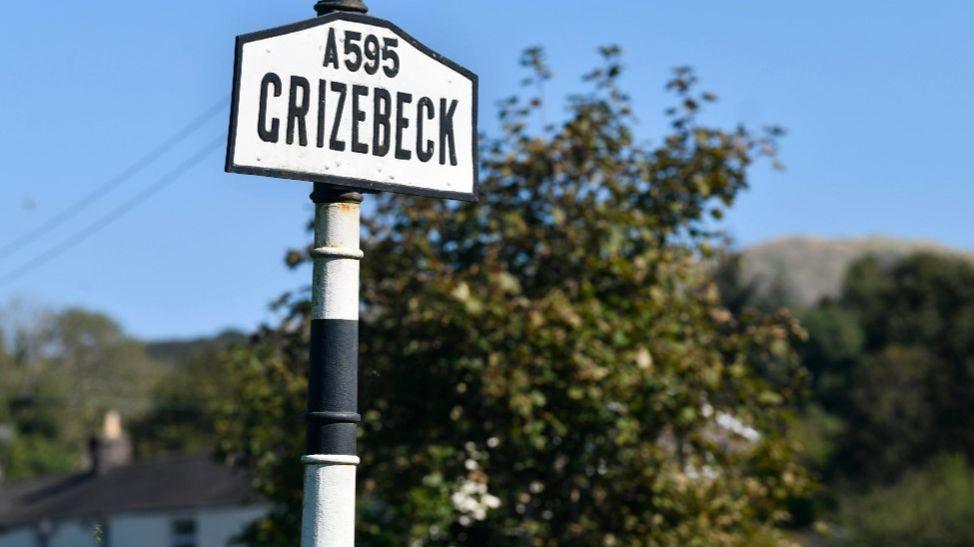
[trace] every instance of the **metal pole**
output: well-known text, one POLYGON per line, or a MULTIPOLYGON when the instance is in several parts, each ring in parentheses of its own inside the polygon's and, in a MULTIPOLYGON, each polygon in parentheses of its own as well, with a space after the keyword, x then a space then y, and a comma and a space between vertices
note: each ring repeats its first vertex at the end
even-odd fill
POLYGON ((302 547, 353 547, 355 540, 356 468, 359 462, 356 452, 356 431, 360 418, 357 405, 359 291, 360 260, 364 257, 360 247, 360 209, 363 198, 360 193, 316 183, 311 198, 315 204, 315 248, 312 252, 313 261, 312 312, 308 407, 307 454, 303 459, 305 469, 302 547))
MULTIPOLYGON (((360 193, 315 182, 311 198, 315 205, 315 247, 313 251, 312 317, 309 379, 307 449, 303 462, 305 470, 301 547, 353 547, 355 542, 357 449, 356 444, 357 424, 361 422, 357 404, 358 362, 359 276, 363 254, 360 248, 360 221, 362 197, 360 193)), ((314 7, 319 16, 338 11, 365 13, 369 11, 363 0, 319 0, 314 7)))

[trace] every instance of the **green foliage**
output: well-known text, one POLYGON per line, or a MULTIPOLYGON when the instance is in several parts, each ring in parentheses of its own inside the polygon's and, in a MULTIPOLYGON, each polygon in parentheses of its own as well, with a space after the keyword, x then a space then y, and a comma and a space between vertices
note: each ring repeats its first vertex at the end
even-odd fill
POLYGON ((853 265, 847 278, 844 300, 859 314, 867 336, 868 344, 872 349, 892 344, 924 347, 947 359, 963 359, 974 353, 974 276, 974 265, 960 258, 930 253, 920 253, 885 268, 876 258, 868 258, 853 265))
POLYGON ((117 409, 124 416, 137 416, 148 409, 148 394, 159 375, 146 356, 142 344, 128 337, 114 320, 104 315, 75 309, 69 309, 56 315, 50 327, 45 345, 44 382, 50 384, 60 383, 60 410, 74 417, 66 423, 66 441, 82 444, 101 424, 106 410, 117 409))
POLYGON ((142 458, 150 458, 165 454, 211 452, 215 447, 215 422, 219 406, 236 394, 233 384, 236 372, 230 368, 231 362, 219 348, 222 344, 219 338, 206 342, 192 342, 200 345, 199 351, 176 352, 168 369, 150 391, 151 409, 130 424, 130 428, 137 453, 142 458))
POLYGON ((838 305, 826 302, 819 306, 806 310, 801 317, 802 325, 808 334, 807 340, 800 348, 802 362, 811 374, 813 379, 813 396, 815 401, 829 411, 844 414, 848 412, 848 389, 851 381, 850 376, 864 352, 865 335, 855 313, 838 305))
POLYGON ((57 314, 43 313, 30 314, 11 306, 3 316, 6 329, 5 344, 12 349, 0 356, 0 426, 5 426, 12 432, 5 443, 0 443, 0 463, 7 477, 13 479, 76 469, 81 461, 88 437, 95 432, 107 410, 116 408, 126 416, 136 416, 148 407, 147 395, 157 376, 139 343, 129 338, 115 322, 104 315, 71 308, 57 314))
POLYGON ((841 296, 804 312, 801 320, 810 337, 800 347, 801 359, 813 376, 812 389, 792 433, 805 448, 806 461, 826 480, 829 488, 813 500, 814 512, 820 517, 841 500, 840 525, 849 529, 849 545, 972 545, 970 518, 972 476, 962 457, 944 458, 942 454, 959 454, 969 459, 974 457, 974 423, 970 411, 974 402, 974 267, 965 258, 926 252, 895 259, 867 256, 853 262, 846 275, 841 296))
POLYGON ((873 479, 888 480, 931 455, 938 448, 929 444, 935 434, 936 406, 934 394, 928 380, 937 373, 938 363, 926 351, 918 349, 908 349, 892 346, 880 353, 869 356, 858 367, 851 382, 849 396, 851 409, 848 445, 842 455, 847 465, 860 470, 862 476, 873 479))
MULTIPOLYGON (((543 97, 512 98, 501 104, 502 135, 483 145, 482 202, 468 205, 382 194, 365 229, 366 260, 363 264, 362 373, 363 424, 359 540, 362 545, 615 545, 691 546, 783 544, 778 528, 788 523, 787 503, 810 486, 785 435, 788 402, 795 397, 801 379, 790 344, 802 333, 786 314, 734 313, 721 306, 719 291, 700 263, 715 246, 714 222, 747 186, 747 169, 757 158, 775 155, 777 129, 756 135, 743 127, 728 131, 699 124, 698 113, 714 96, 696 91, 696 76, 681 68, 667 87, 677 95, 669 132, 655 148, 636 143, 627 95, 617 86, 622 67, 618 48, 604 48, 605 65, 587 76, 594 90, 571 98, 565 122, 532 131, 543 97)), ((279 504, 277 513, 250 531, 253 545, 293 545, 298 529, 309 304, 305 292, 281 300, 289 312, 280 327, 262 329, 253 345, 227 356, 242 378, 239 390, 219 421, 223 452, 230 460, 255 470, 257 488, 279 504)), ((527 52, 523 64, 536 70, 526 83, 537 87, 549 77, 540 51, 527 52)), ((290 264, 301 263, 305 250, 289 253, 290 264)))
POLYGON ((801 453, 802 458, 812 469, 828 471, 834 459, 841 448, 841 440, 846 431, 846 423, 838 417, 828 413, 819 405, 811 404, 804 408, 797 419, 792 423, 791 434, 802 448, 801 453))
POLYGON ((16 435, 10 444, 4 447, 0 447, 0 456, 3 462, 3 472, 4 478, 13 480, 55 473, 67 472, 76 469, 79 459, 77 454, 67 449, 59 439, 33 434, 16 435))
POLYGON ((844 500, 840 522, 846 529, 847 540, 841 543, 859 547, 961 547, 974 545, 974 471, 962 456, 939 457, 921 470, 909 472, 896 485, 876 490, 866 495, 844 500))
POLYGON ((956 452, 974 456, 974 420, 968 410, 974 402, 974 267, 964 259, 940 254, 919 253, 891 263, 869 255, 850 265, 841 299, 833 303, 826 302, 803 316, 810 336, 801 353, 814 378, 816 401, 849 424, 835 466, 860 485, 889 480, 941 453, 956 452))

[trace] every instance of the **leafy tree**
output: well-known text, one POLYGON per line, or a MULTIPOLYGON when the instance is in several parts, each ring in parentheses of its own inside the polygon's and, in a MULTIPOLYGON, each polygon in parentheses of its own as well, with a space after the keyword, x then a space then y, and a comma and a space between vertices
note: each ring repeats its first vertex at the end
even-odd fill
POLYGON ((814 376, 815 401, 847 423, 833 465, 860 486, 876 481, 889 482, 943 452, 974 456, 974 422, 971 417, 974 401, 974 267, 964 259, 941 254, 919 253, 893 262, 869 255, 853 263, 847 272, 841 297, 836 302, 825 302, 804 314, 803 321, 810 339, 802 348, 803 361, 814 376))
POLYGON ((844 500, 840 520, 847 530, 847 537, 838 544, 860 547, 962 547, 974 544, 974 471, 962 455, 938 457, 922 468, 910 471, 894 485, 877 488, 865 495, 844 500))
POLYGON ((930 445, 936 418, 937 407, 933 402, 930 381, 939 363, 925 351, 891 346, 882 352, 867 357, 856 370, 850 386, 851 413, 848 417, 850 441, 844 452, 839 455, 861 478, 889 480, 935 453, 938 448, 930 445))
POLYGON ((867 336, 867 345, 872 349, 894 344, 929 348, 938 355, 951 360, 961 360, 974 353, 974 332, 971 328, 974 315, 974 266, 962 258, 930 253, 920 253, 885 267, 873 256, 853 264, 847 278, 844 299, 847 306, 859 314, 867 336))
POLYGON ((865 349, 865 335, 856 314, 841 306, 825 301, 819 306, 805 311, 801 317, 802 324, 808 334, 807 340, 800 348, 802 362, 813 377, 813 399, 830 412, 848 413, 848 389, 851 382, 851 376, 865 349))
POLYGON ((232 383, 237 371, 230 368, 232 361, 223 354, 224 349, 218 349, 221 344, 215 340, 212 348, 204 348, 184 362, 178 362, 184 356, 177 356, 170 368, 153 387, 150 393, 151 407, 144 416, 133 422, 130 427, 138 456, 144 458, 176 453, 200 453, 212 451, 215 447, 215 422, 219 407, 231 399, 235 391, 232 383))
MULTIPOLYGON (((891 424, 916 418, 937 426, 893 436, 885 447, 887 452, 913 455, 893 467, 883 470, 885 476, 894 476, 910 466, 920 464, 938 453, 955 452, 974 456, 974 422, 971 417, 974 400, 974 266, 963 259, 940 254, 920 253, 886 266, 873 257, 852 265, 843 298, 846 307, 858 315, 866 340, 865 351, 878 357, 860 363, 866 370, 858 373, 859 380, 849 387, 852 392, 876 392, 869 384, 879 380, 877 376, 888 374, 911 380, 900 388, 899 404, 878 408, 867 396, 853 407, 853 419, 866 419, 865 423, 891 424), (914 348, 910 354, 894 348, 914 348), (886 416, 876 416, 884 409, 891 413, 886 416), (883 370, 873 371, 879 365, 883 370)), ((874 444, 868 436, 874 433, 868 429, 851 428, 851 452, 867 452, 874 444)))
POLYGON ((51 325, 47 326, 45 350, 47 357, 42 376, 48 385, 61 383, 62 410, 70 413, 74 417, 64 435, 69 442, 82 444, 101 423, 106 412, 111 409, 119 410, 125 416, 135 416, 147 410, 149 390, 158 378, 158 373, 146 356, 142 344, 128 337, 117 323, 108 316, 79 309, 68 309, 56 315, 51 325))
MULTIPOLYGON (((667 87, 677 95, 669 132, 655 148, 636 142, 628 98, 618 85, 623 69, 618 48, 603 48, 605 64, 587 76, 594 90, 570 98, 566 120, 558 124, 535 123, 543 100, 510 98, 500 106, 503 133, 482 147, 482 202, 470 205, 382 194, 366 225, 362 325, 363 406, 360 541, 363 545, 754 545, 780 542, 779 528, 788 523, 787 502, 807 489, 808 481, 784 435, 787 402, 795 396, 801 378, 790 345, 801 332, 786 314, 733 313, 722 306, 718 289, 699 263, 715 246, 714 222, 747 186, 748 167, 760 157, 774 158, 778 129, 756 134, 742 127, 729 131, 702 125, 697 114, 715 96, 699 92, 690 69, 678 69, 667 87)), ((298 529, 309 304, 306 291, 281 299, 288 313, 281 326, 261 329, 253 345, 228 354, 242 381, 218 424, 226 458, 256 471, 256 486, 280 505, 274 515, 250 531, 253 545, 293 545, 298 529)), ((533 74, 525 81, 533 90, 551 76, 537 48, 522 59, 533 74)), ((306 260, 305 250, 289 253, 292 266, 306 260)))
POLYGON ((55 403, 62 393, 60 384, 42 381, 45 364, 43 347, 47 327, 52 319, 51 314, 30 309, 21 302, 11 302, 0 313, 0 321, 4 327, 0 340, 10 350, 0 353, 0 424, 4 430, 0 446, 0 465, 5 479, 19 479, 41 474, 71 470, 78 464, 78 456, 62 440, 63 413, 58 412, 55 403))
POLYGON ((124 334, 120 326, 107 316, 78 309, 71 309, 56 313, 26 313, 12 305, 5 318, 10 327, 11 352, 4 360, 0 383, 0 423, 7 420, 13 431, 8 445, 0 448, 0 462, 10 479, 75 469, 81 461, 88 437, 95 431, 107 409, 118 409, 128 416, 137 415, 148 407, 147 393, 156 377, 154 369, 146 358, 141 345, 124 334))

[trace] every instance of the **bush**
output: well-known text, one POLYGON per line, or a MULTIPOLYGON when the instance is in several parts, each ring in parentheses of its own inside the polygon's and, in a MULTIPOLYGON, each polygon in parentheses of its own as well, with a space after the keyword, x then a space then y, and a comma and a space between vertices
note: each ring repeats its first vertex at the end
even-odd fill
POLYGON ((889 547, 945 547, 974 545, 974 470, 961 455, 937 458, 922 470, 908 473, 895 485, 879 489, 860 497, 847 499, 842 505, 841 520, 848 532, 843 544, 864 547, 876 546, 889 547))

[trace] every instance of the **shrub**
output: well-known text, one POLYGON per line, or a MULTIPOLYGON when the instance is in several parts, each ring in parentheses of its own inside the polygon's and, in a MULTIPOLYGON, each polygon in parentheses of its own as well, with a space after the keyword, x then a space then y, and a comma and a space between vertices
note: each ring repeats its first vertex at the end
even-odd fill
POLYGON ((945 456, 936 459, 923 469, 908 473, 896 484, 875 490, 863 496, 846 499, 842 506, 840 520, 847 530, 847 536, 842 544, 866 547, 874 546, 891 547, 957 547, 974 545, 974 470, 962 456, 945 456))

